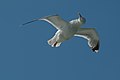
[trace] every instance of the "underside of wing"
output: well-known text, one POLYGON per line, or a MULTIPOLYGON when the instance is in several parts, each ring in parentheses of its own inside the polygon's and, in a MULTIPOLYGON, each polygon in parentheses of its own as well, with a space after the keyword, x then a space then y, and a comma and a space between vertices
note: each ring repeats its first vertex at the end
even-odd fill
POLYGON ((90 48, 91 46, 91 48, 94 52, 98 52, 99 48, 99 38, 97 33, 95 29, 93 28, 79 28, 79 29, 75 35, 76 36, 82 37, 88 40, 88 44, 90 48))
POLYGON ((68 22, 64 20, 60 17, 57 15, 52 15, 54 16, 49 16, 39 19, 42 20, 46 21, 51 24, 57 29, 62 30, 67 27, 69 27, 69 23, 68 22))

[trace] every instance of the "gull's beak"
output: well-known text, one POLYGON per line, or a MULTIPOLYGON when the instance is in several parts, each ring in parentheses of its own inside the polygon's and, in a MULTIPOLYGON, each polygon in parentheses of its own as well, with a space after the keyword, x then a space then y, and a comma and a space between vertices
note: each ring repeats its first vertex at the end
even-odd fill
POLYGON ((78 16, 79 16, 78 20, 83 24, 85 24, 86 20, 78 11, 78 16))
POLYGON ((78 14, 79 18, 82 18, 82 16, 78 11, 78 14))

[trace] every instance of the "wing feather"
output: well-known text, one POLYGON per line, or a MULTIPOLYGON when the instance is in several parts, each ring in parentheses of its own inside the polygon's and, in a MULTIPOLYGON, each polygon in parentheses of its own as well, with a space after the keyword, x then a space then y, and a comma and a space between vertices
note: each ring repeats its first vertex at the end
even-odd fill
POLYGON ((52 15, 54 16, 49 16, 39 19, 42 20, 47 21, 49 23, 55 27, 55 28, 61 30, 65 30, 63 29, 69 27, 70 24, 66 21, 61 18, 61 17, 57 15, 52 15))
POLYGON ((47 22, 54 26, 55 28, 59 30, 63 30, 67 29, 70 25, 70 23, 62 19, 60 16, 56 15, 52 15, 50 16, 44 17, 42 18, 34 19, 30 21, 23 24, 21 25, 25 25, 36 21, 42 20, 47 22))
POLYGON ((94 28, 79 28, 79 29, 75 35, 76 36, 82 37, 88 40, 88 44, 90 48, 91 47, 93 51, 98 52, 99 48, 99 39, 98 34, 94 28))

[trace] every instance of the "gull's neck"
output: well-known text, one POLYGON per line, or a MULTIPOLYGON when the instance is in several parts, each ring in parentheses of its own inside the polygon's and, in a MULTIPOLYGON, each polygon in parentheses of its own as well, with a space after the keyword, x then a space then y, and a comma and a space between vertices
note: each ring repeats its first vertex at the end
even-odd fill
POLYGON ((79 26, 83 24, 80 20, 80 18, 72 20, 69 22, 73 25, 79 25, 79 26))
POLYGON ((79 17, 77 20, 77 21, 81 26, 83 24, 80 19, 79 17))

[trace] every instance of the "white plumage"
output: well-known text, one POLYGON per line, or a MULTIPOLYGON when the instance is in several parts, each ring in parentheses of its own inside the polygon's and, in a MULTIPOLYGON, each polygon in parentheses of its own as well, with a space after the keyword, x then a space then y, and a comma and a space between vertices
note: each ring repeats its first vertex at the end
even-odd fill
POLYGON ((68 22, 64 20, 60 17, 58 15, 48 16, 43 18, 37 19, 35 19, 29 22, 23 24, 23 25, 36 21, 42 20, 46 21, 52 25, 58 30, 53 37, 49 40, 48 39, 48 44, 52 46, 53 47, 59 47, 62 42, 71 38, 74 36, 77 36, 82 37, 88 40, 88 44, 91 49, 95 52, 98 52, 99 48, 99 38, 97 33, 95 29, 96 28, 83 28, 79 27, 83 25, 84 23, 85 25, 86 19, 84 17, 83 18, 79 12, 79 18, 71 21, 69 22, 68 22))

